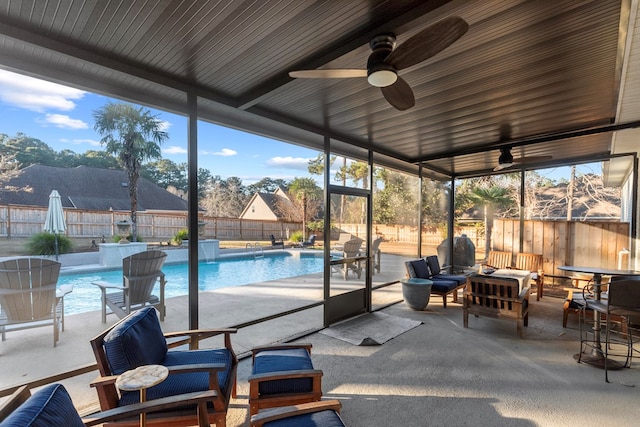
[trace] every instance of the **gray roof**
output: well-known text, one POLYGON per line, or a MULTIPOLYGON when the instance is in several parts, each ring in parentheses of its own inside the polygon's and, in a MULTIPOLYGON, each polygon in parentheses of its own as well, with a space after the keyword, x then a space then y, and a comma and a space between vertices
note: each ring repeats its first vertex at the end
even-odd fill
MULTIPOLYGON (((107 210, 126 211, 130 210, 130 202, 127 176, 123 170, 117 170, 94 168, 83 166, 72 168, 62 168, 39 165, 32 165, 22 169, 18 176, 6 182, 6 186, 17 187, 20 191, 10 191, 4 190, 0 192, 0 203, 33 206, 48 206, 51 190, 57 190, 61 197, 63 207, 92 210, 107 210)), ((146 179, 141 177, 138 182, 138 211, 151 210, 187 211, 187 201, 167 191, 146 179)))

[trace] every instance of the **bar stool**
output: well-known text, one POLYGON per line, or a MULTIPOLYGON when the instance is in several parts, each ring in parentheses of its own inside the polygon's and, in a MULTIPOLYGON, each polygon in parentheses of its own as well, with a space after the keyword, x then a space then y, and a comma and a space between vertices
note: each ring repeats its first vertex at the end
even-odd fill
POLYGON ((594 299, 585 294, 585 305, 581 313, 582 321, 580 321, 581 350, 578 359, 580 363, 584 348, 592 346, 593 352, 603 357, 602 361, 605 372, 605 379, 608 383, 608 369, 619 369, 630 366, 633 353, 633 335, 630 329, 631 323, 631 318, 640 316, 640 281, 627 279, 623 280, 613 280, 609 285, 606 297, 599 300, 594 299), (601 314, 606 316, 605 323, 605 336, 603 341, 599 339, 600 329, 598 325, 594 325, 594 337, 591 341, 582 327, 587 323, 585 313, 586 309, 594 310, 601 314), (620 323, 621 330, 613 332, 613 323, 620 323), (613 357, 624 357, 624 363, 610 358, 613 357), (618 352, 619 347, 626 347, 626 352, 618 352))

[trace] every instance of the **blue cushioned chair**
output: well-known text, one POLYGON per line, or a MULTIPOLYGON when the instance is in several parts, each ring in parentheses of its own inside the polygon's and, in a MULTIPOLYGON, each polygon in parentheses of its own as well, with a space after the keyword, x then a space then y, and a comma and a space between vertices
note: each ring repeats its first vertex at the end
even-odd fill
POLYGON ((437 279, 452 280, 457 282, 460 284, 465 284, 467 280, 467 277, 463 275, 450 274, 444 273, 440 266, 439 261, 437 255, 434 255, 425 257, 431 276, 431 280, 437 279))
POLYGON ((315 427, 319 426, 326 427, 346 427, 339 414, 341 407, 339 400, 328 400, 322 401, 291 406, 275 409, 265 411, 251 417, 251 427, 315 427))
MULTIPOLYGON (((143 365, 156 364, 163 365, 169 368, 169 378, 146 391, 147 400, 152 400, 186 393, 210 390, 215 391, 217 397, 208 403, 208 417, 211 423, 224 423, 229 400, 231 395, 235 396, 237 359, 230 342, 230 334, 237 332, 233 329, 199 330, 168 333, 162 333, 156 310, 152 307, 147 307, 129 315, 93 339, 91 343, 101 376, 91 384, 97 391, 102 411, 126 405, 137 404, 139 400, 139 392, 123 392, 119 395, 116 389, 115 380, 120 374, 143 365), (224 333, 225 349, 197 349, 200 340, 224 333), (168 350, 172 348, 189 343, 190 350, 168 350)), ((195 406, 191 406, 161 413, 150 413, 147 419, 160 418, 169 425, 191 425, 197 422, 195 406)))
POLYGON ((252 349, 253 358, 252 365, 252 372, 248 379, 250 387, 249 400, 250 414, 254 416, 260 409, 310 402, 319 401, 322 395, 321 384, 322 371, 314 368, 310 356, 311 344, 281 344, 262 347, 252 349))
POLYGON ((466 277, 460 276, 461 278, 464 277, 464 281, 455 280, 451 278, 435 277, 432 275, 426 260, 422 257, 421 259, 413 260, 405 262, 406 274, 407 278, 417 278, 428 279, 432 281, 431 294, 439 295, 443 297, 443 307, 447 308, 447 297, 450 293, 453 298, 453 302, 458 302, 458 289, 464 288, 466 284, 466 277))
MULTIPOLYGON (((0 427, 50 427, 54 426, 75 427, 94 426, 140 414, 142 412, 164 409, 191 404, 195 404, 206 411, 206 402, 216 396, 214 391, 204 393, 200 392, 193 394, 172 397, 170 401, 166 399, 156 400, 89 415, 82 418, 78 414, 66 389, 60 384, 51 384, 39 390, 32 397, 27 386, 19 387, 0 407, 0 427)), ((199 426, 207 425, 204 418, 199 426)))

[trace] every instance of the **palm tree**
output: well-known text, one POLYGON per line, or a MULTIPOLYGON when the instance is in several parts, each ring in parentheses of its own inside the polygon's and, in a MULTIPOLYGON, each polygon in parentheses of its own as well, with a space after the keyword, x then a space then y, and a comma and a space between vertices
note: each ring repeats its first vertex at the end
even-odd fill
POLYGON ((92 113, 95 121, 94 129, 102 136, 101 144, 104 144, 107 152, 117 157, 120 164, 126 171, 128 179, 128 187, 131 204, 130 216, 132 225, 131 229, 132 241, 137 241, 137 185, 141 170, 141 166, 144 161, 161 158, 160 146, 168 137, 168 133, 162 130, 163 126, 162 122, 148 110, 128 104, 110 102, 92 113))
POLYGON ((485 258, 487 258, 489 253, 491 241, 491 236, 493 225, 493 221, 496 208, 502 208, 507 207, 514 202, 510 194, 510 190, 507 188, 496 186, 489 187, 475 187, 467 197, 476 205, 484 207, 485 237, 485 258))
POLYGON ((308 205, 321 199, 322 197, 322 191, 321 189, 312 178, 295 178, 289 186, 289 191, 295 198, 301 202, 302 208, 302 226, 303 240, 306 240, 306 221, 309 219, 308 216, 313 216, 317 212, 309 212, 308 205))

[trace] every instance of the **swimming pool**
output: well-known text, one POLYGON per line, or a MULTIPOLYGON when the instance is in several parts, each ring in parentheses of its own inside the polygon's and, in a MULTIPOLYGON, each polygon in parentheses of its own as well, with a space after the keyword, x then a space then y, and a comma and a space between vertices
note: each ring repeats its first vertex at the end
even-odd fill
MULTIPOLYGON (((263 257, 257 258, 249 257, 229 258, 214 262, 199 262, 199 291, 207 291, 216 289, 322 272, 323 268, 323 258, 322 253, 281 253, 267 254, 263 257)), ((101 309, 99 288, 90 284, 95 281, 107 281, 118 285, 122 285, 122 269, 77 274, 61 273, 57 285, 72 284, 74 287, 73 292, 65 297, 65 314, 71 314, 97 310, 101 309)), ((182 264, 166 264, 163 268, 167 282, 165 288, 165 298, 186 295, 188 291, 188 282, 187 263, 182 264)))

